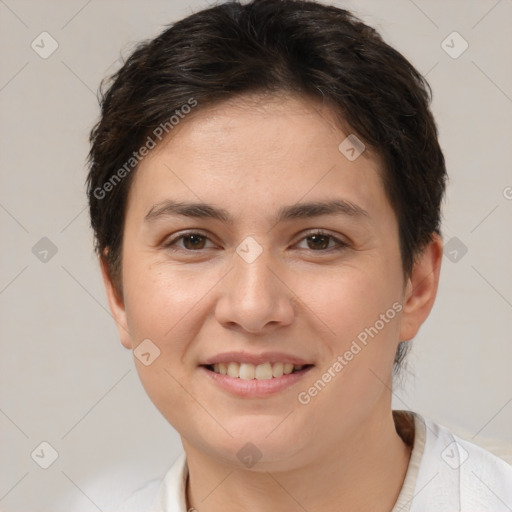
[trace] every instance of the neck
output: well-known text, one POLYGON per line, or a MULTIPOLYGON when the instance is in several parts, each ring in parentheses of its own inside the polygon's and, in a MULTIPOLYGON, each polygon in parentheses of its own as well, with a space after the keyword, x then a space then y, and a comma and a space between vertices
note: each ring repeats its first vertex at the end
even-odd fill
POLYGON ((242 470, 238 467, 226 465, 183 441, 190 475, 187 484, 187 510, 194 509, 200 512, 254 512, 264 510, 278 510, 307 511, 320 510, 324 512, 339 511, 342 502, 344 512, 358 512, 370 510, 377 512, 389 512, 396 502, 406 474, 412 448, 404 443, 396 431, 391 410, 356 431, 349 440, 340 440, 336 447, 327 446, 324 452, 317 452, 318 456, 307 464, 287 470, 264 472, 252 470, 242 470))

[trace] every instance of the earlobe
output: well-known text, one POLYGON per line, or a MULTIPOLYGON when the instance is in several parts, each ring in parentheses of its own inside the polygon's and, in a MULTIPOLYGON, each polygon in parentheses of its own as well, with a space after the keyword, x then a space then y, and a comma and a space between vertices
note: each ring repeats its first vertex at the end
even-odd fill
POLYGON ((432 240, 423 250, 420 255, 416 258, 411 275, 408 280, 405 287, 403 309, 400 331, 400 341, 409 341, 416 335, 419 329, 430 313, 436 297, 438 286, 443 250, 442 238, 435 233, 432 240))
POLYGON ((121 342, 124 347, 128 349, 132 348, 131 343, 131 339, 128 328, 126 316, 126 312, 123 298, 116 288, 111 277, 106 256, 103 255, 100 259, 100 263, 102 275, 110 310, 117 326, 121 342))

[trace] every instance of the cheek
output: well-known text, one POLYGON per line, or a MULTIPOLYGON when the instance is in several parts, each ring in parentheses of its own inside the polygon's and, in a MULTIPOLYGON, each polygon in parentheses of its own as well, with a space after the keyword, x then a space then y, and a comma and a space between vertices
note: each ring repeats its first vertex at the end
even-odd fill
MULTIPOLYGON (((322 393, 316 405, 328 407, 331 402, 350 404, 354 407, 362 407, 362 403, 371 406, 385 390, 382 381, 386 382, 391 372, 398 341, 400 314, 400 270, 399 266, 382 269, 380 261, 374 260, 363 266, 339 269, 328 280, 323 280, 321 289, 322 307, 316 306, 322 321, 329 326, 329 333, 324 337, 327 357, 323 362, 322 372, 326 372, 325 379, 330 380, 329 389, 322 393)), ((310 291, 310 296, 314 305, 314 295, 319 300, 320 294, 310 291)), ((310 290, 316 289, 311 285, 310 290)))
POLYGON ((398 288, 387 282, 384 276, 379 274, 369 266, 336 269, 331 272, 325 272, 322 277, 316 276, 303 284, 303 297, 304 301, 330 329, 331 333, 344 344, 348 340, 354 338, 367 327, 374 324, 381 314, 390 308, 398 296, 398 288))
POLYGON ((130 332, 137 336, 153 337, 157 340, 163 341, 169 337, 181 321, 188 321, 194 310, 211 287, 210 281, 214 279, 205 272, 199 280, 184 269, 172 269, 168 266, 148 263, 141 257, 137 262, 134 258, 127 260, 127 268, 131 271, 126 273, 125 284, 125 302, 127 318, 130 328, 130 332))
POLYGON ((190 375, 184 360, 191 343, 197 337, 201 324, 196 312, 201 306, 201 299, 211 287, 203 280, 193 279, 182 269, 171 269, 144 261, 143 254, 126 258, 124 282, 126 314, 134 348, 143 340, 149 339, 158 347, 159 355, 147 366, 135 357, 136 368, 141 382, 147 394, 158 409, 169 422, 180 431, 189 427, 189 422, 198 422, 205 421, 182 384, 189 381, 190 375))

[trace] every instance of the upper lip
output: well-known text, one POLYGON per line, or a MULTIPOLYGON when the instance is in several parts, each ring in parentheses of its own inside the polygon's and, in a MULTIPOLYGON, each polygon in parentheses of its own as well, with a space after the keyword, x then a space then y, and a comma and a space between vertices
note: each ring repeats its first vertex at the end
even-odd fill
POLYGON ((226 352, 211 357, 202 362, 201 365, 211 365, 219 363, 228 363, 232 362, 245 363, 256 365, 262 364, 270 361, 271 364, 280 362, 283 363, 290 363, 296 365, 310 365, 312 363, 294 355, 278 352, 266 352, 257 354, 253 354, 246 352, 234 352, 226 352))

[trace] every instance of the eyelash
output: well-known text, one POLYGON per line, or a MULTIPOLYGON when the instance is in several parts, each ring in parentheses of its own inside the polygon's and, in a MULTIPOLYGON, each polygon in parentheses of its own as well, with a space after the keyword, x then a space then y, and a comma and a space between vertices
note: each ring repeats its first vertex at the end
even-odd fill
MULTIPOLYGON (((322 230, 315 230, 304 235, 299 242, 300 242, 314 236, 322 236, 334 241, 337 245, 337 246, 324 249, 314 250, 316 249, 304 249, 316 253, 324 253, 346 249, 349 245, 348 243, 341 240, 329 233, 322 230)), ((190 236, 196 235, 209 240, 208 236, 200 232, 193 231, 181 233, 181 234, 175 237, 164 244, 164 247, 172 251, 181 251, 191 253, 204 251, 205 249, 192 250, 184 248, 176 248, 176 243, 190 236)))

